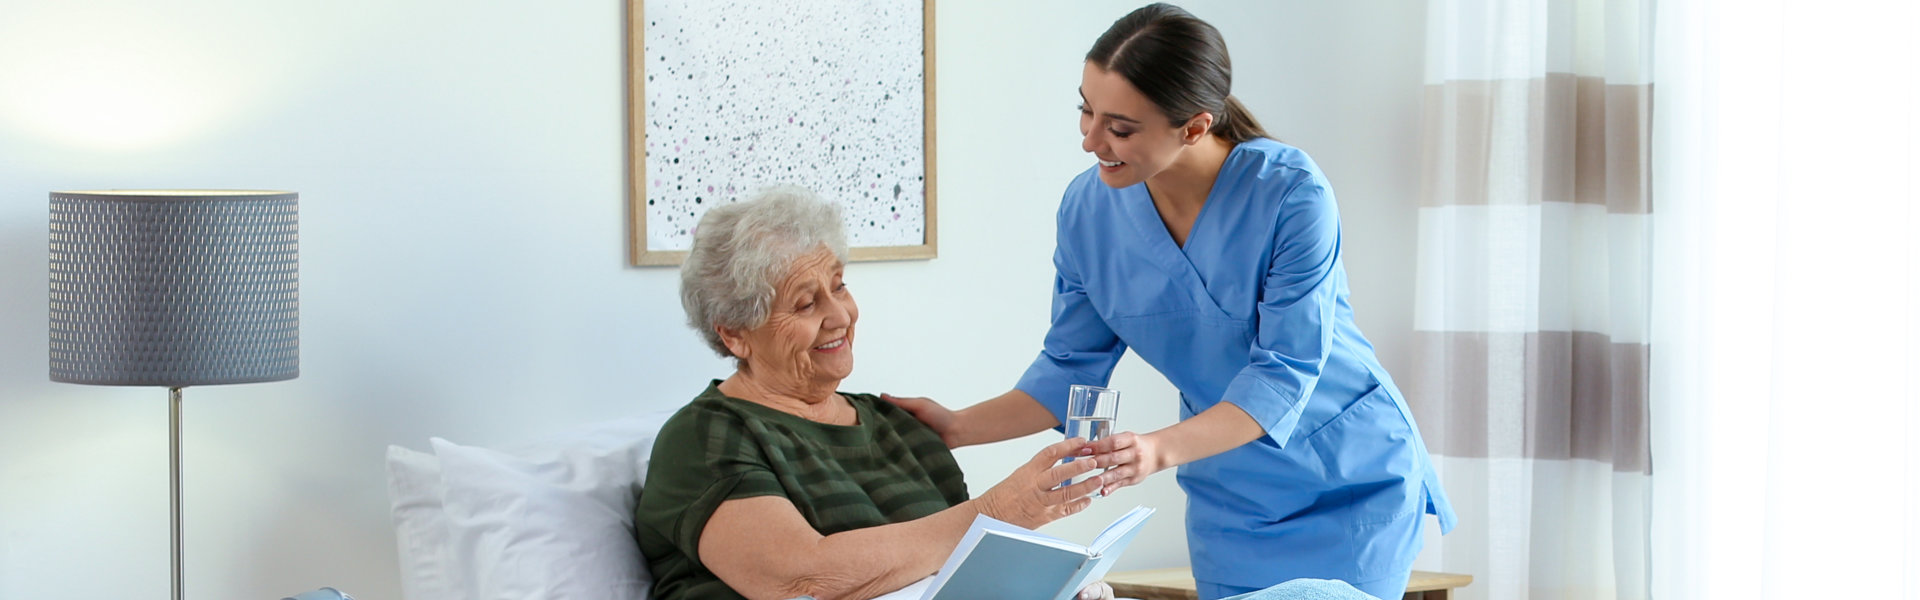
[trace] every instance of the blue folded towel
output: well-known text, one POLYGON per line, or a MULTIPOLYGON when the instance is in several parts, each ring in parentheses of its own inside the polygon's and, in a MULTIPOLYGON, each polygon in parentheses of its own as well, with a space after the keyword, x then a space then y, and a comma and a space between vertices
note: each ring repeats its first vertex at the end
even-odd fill
POLYGON ((1380 600, 1361 591, 1344 581, 1321 579, 1303 579, 1292 580, 1258 591, 1231 597, 1223 600, 1380 600))

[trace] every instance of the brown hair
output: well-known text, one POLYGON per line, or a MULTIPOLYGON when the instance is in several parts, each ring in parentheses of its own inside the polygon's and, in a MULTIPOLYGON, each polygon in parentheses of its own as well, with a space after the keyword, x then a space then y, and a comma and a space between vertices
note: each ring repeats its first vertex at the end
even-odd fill
POLYGON ((1204 111, 1215 116, 1210 132, 1236 145, 1258 137, 1269 137, 1257 120, 1231 93, 1231 66, 1226 44, 1216 28, 1176 6, 1159 2, 1139 8, 1114 22, 1095 42, 1085 60, 1126 79, 1161 110, 1176 127, 1204 111))

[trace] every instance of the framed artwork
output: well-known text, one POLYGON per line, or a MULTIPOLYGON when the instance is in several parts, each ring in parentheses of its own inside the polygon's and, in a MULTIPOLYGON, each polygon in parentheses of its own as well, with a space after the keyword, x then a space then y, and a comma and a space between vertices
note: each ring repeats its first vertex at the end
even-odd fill
POLYGON ((749 197, 756 190, 772 184, 796 184, 842 206, 853 260, 933 259, 937 251, 934 155, 934 0, 628 0, 628 104, 629 256, 633 265, 678 265, 684 260, 698 222, 708 208, 749 197))

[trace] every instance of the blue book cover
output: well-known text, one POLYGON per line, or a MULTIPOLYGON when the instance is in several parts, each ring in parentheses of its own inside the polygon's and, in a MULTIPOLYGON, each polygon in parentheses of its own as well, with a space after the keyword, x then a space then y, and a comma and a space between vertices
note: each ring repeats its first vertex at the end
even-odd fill
POLYGON ((1154 509, 1137 507, 1110 524, 1089 547, 1079 545, 981 515, 977 517, 957 547, 930 584, 922 600, 1066 600, 1107 572, 1154 509))

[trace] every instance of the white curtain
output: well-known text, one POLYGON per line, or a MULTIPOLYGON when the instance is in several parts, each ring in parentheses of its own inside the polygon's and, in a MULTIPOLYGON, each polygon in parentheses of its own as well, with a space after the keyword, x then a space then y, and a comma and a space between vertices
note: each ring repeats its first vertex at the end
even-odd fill
POLYGON ((1652 0, 1431 0, 1428 4, 1424 185, 1419 221, 1414 370, 1404 385, 1461 522, 1457 530, 1426 550, 1426 564, 1476 577, 1462 598, 1644 598, 1648 592, 1649 462, 1647 397, 1649 352, 1650 220, 1655 213, 1649 178, 1652 0))
POLYGON ((1920 598, 1920 381, 1920 144, 1920 10, 1911 1, 1662 0, 1658 15, 1653 189, 1660 206, 1655 227, 1651 383, 1654 504, 1652 590, 1658 598, 1920 598))

